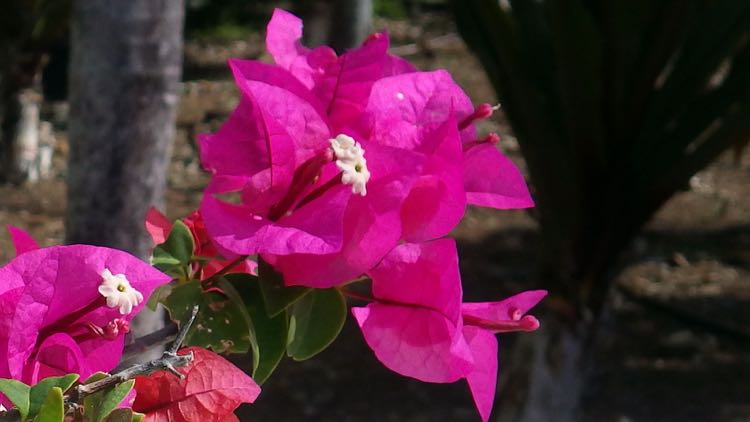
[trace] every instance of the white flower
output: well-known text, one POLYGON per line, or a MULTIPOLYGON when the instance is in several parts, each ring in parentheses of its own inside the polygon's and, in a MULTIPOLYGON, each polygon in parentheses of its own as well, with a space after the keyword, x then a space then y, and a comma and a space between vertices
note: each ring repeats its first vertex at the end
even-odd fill
POLYGON ((133 308, 143 301, 143 296, 139 291, 132 287, 124 274, 113 275, 110 270, 105 268, 101 273, 102 283, 98 288, 99 293, 106 298, 107 306, 111 308, 119 307, 120 314, 125 315, 130 314, 133 308))
POLYGON ((330 140, 331 146, 335 154, 337 167, 343 172, 341 181, 345 184, 352 184, 352 193, 366 196, 366 185, 370 177, 370 173, 367 167, 367 162, 364 156, 365 150, 354 139, 349 136, 340 133, 336 138, 330 140))

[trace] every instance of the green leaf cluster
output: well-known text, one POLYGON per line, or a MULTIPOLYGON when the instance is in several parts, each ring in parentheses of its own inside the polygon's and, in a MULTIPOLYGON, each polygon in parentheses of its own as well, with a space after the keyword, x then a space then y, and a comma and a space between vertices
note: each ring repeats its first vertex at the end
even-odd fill
MULTIPOLYGON (((4 394, 15 406, 10 412, 18 412, 19 418, 22 422, 64 422, 66 414, 71 415, 74 421, 101 422, 140 422, 144 416, 129 409, 121 409, 117 408, 134 387, 134 380, 128 381, 85 397, 81 406, 76 407, 69 403, 67 396, 78 380, 79 374, 69 374, 64 376, 45 378, 33 386, 29 386, 19 381, 10 379, 0 379, 0 393, 4 394)), ((83 383, 87 384, 105 378, 108 374, 99 372, 93 375, 83 383)))
POLYGON ((190 277, 190 264, 193 257, 193 253, 195 246, 194 240, 190 230, 181 220, 175 221, 169 234, 164 243, 158 245, 154 248, 151 261, 154 266, 160 270, 180 280, 188 280, 190 277))
POLYGON ((199 313, 183 344, 209 348, 219 353, 252 353, 252 375, 256 382, 262 383, 270 376, 285 355, 295 360, 309 359, 327 348, 340 333, 347 314, 345 299, 338 289, 313 289, 299 286, 285 287, 280 275, 269 265, 260 259, 258 276, 247 274, 228 274, 204 281, 191 280, 171 287, 169 293, 157 299, 169 310, 171 320, 184 322, 195 304, 199 305, 199 313))

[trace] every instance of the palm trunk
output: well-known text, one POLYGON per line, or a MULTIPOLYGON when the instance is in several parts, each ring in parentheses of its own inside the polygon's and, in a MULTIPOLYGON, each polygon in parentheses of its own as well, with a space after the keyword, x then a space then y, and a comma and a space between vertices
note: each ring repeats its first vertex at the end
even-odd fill
POLYGON ((497 407, 497 421, 508 422, 573 422, 579 420, 580 403, 587 377, 592 368, 586 363, 590 361, 593 328, 593 322, 572 321, 557 314, 550 313, 540 317, 543 322, 542 328, 530 335, 520 336, 514 345, 511 358, 504 362, 501 371, 504 381, 500 391, 501 397, 497 407))

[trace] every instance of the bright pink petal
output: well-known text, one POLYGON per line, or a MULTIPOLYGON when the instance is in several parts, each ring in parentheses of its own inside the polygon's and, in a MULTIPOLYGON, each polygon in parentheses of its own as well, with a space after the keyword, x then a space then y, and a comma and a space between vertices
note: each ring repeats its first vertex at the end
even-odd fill
POLYGON ((455 323, 459 318, 462 293, 455 240, 447 238, 416 244, 404 243, 395 248, 384 258, 380 264, 368 273, 373 281, 373 294, 376 298, 410 306, 418 306, 438 312, 455 323))
POLYGON ((473 107, 468 97, 452 79, 449 73, 443 70, 438 71, 409 73, 381 79, 373 85, 368 104, 365 111, 368 121, 370 138, 377 142, 402 148, 419 150, 424 139, 422 132, 422 127, 435 127, 443 123, 453 114, 458 122, 473 112, 473 107))
POLYGON ((205 221, 207 230, 220 252, 224 250, 237 254, 249 254, 266 253, 280 255, 296 253, 325 254, 340 250, 343 232, 343 216, 347 202, 352 194, 347 186, 341 185, 330 190, 320 197, 296 210, 291 215, 274 222, 258 215, 254 215, 247 207, 229 204, 217 200, 210 195, 204 195, 200 211, 205 221))
POLYGON ((45 378, 53 376, 61 376, 73 373, 79 374, 81 379, 85 379, 93 373, 89 367, 88 363, 78 345, 70 336, 64 333, 59 333, 51 336, 44 340, 40 346, 37 354, 32 361, 28 362, 25 373, 24 379, 30 383, 34 384, 45 378))
POLYGON ((120 362, 123 352, 125 340, 125 336, 121 335, 113 340, 94 339, 86 341, 79 342, 79 346, 84 356, 87 365, 91 368, 95 368, 95 371, 109 371, 117 366, 120 362))
POLYGON ((365 308, 352 308, 352 312, 360 327, 367 343, 381 362, 390 369, 400 374, 428 382, 441 383, 454 382, 467 374, 473 366, 471 354, 460 330, 440 313, 428 309, 372 303, 365 308))
POLYGON ((39 248, 39 246, 35 240, 26 232, 16 227, 8 225, 6 227, 11 237, 12 242, 16 250, 16 255, 19 255, 28 251, 34 250, 39 248))
POLYGON ((483 421, 488 421, 494 403, 498 371, 498 344, 495 335, 488 331, 476 327, 468 326, 463 326, 463 332, 464 336, 471 350, 474 359, 475 365, 472 371, 466 376, 470 390, 477 408, 483 421))
POLYGON ((547 295, 547 291, 543 290, 534 290, 530 291, 525 291, 498 302, 486 302, 466 303, 462 304, 461 309, 463 314, 472 316, 483 319, 500 321, 514 319, 512 313, 523 315, 536 305, 547 295))
POLYGON ((255 83, 281 88, 290 94, 309 104, 308 107, 310 107, 318 114, 319 118, 326 115, 325 102, 287 71, 279 67, 253 60, 229 59, 228 63, 233 73, 237 85, 243 93, 258 97, 256 92, 255 83))
POLYGON ((217 133, 212 135, 203 135, 200 140, 201 160, 204 167, 226 181, 233 181, 227 186, 213 186, 214 192, 227 192, 245 183, 262 181, 263 185, 258 188, 270 196, 269 200, 277 200, 273 195, 279 196, 288 186, 292 179, 296 157, 294 142, 285 129, 276 121, 267 115, 252 97, 242 95, 238 106, 217 133))
POLYGON ((461 158, 461 145, 455 121, 452 117, 436 128, 425 130, 422 150, 428 157, 421 176, 405 202, 401 212, 403 228, 402 236, 404 240, 411 242, 427 241, 447 235, 458 223, 465 213, 466 203, 466 195, 464 191, 463 171, 461 158))
POLYGON ((301 43, 303 23, 299 18, 281 9, 275 9, 267 28, 266 43, 266 48, 279 66, 287 70, 308 88, 312 88, 328 67, 335 65, 337 58, 335 52, 327 46, 322 46, 312 50, 304 47, 301 43))
POLYGON ((403 58, 389 54, 385 62, 385 65, 382 77, 392 76, 419 71, 416 67, 403 58))
MULTIPOLYGON (((115 318, 131 319, 145 304, 137 305, 131 314, 122 317, 118 309, 106 307, 103 298, 97 290, 102 281, 101 272, 107 268, 114 274, 125 274, 132 286, 147 298, 156 287, 169 281, 169 277, 137 258, 119 250, 83 245, 73 245, 40 249, 20 255, 0 270, 0 285, 6 280, 14 281, 20 279, 24 281, 25 287, 17 302, 9 329, 10 334, 7 342, 8 364, 11 375, 15 378, 19 377, 26 361, 34 350, 39 335, 45 333, 45 327, 52 326, 64 318, 94 303, 102 303, 79 318, 77 322, 89 322, 102 326, 115 318)), ((66 325, 59 330, 67 330, 66 325)), ((101 368, 106 371, 112 368, 101 368)))
POLYGON ((484 143, 473 147, 464 153, 464 180, 467 199, 470 204, 501 209, 533 208, 534 204, 523 176, 513 162, 502 154, 494 144, 484 143))
MULTIPOLYGON (((270 167, 267 131, 261 117, 259 110, 254 106, 253 101, 245 96, 241 96, 239 103, 227 120, 215 134, 204 134, 199 136, 201 162, 204 168, 216 174, 248 177, 270 167)), ((276 142, 291 143, 290 140, 280 139, 276 142)))
POLYGON ((151 238, 154 245, 157 245, 165 242, 172 227, 172 222, 162 213, 158 209, 151 207, 147 213, 145 221, 145 227, 151 238))
MULTIPOLYGON (((11 328, 17 305, 20 298, 23 293, 24 285, 18 276, 15 280, 12 278, 5 278, 1 280, 7 284, 0 283, 0 290, 6 289, 0 296, 0 378, 12 378, 8 365, 7 350, 8 339, 11 333, 11 328), (10 287, 15 284, 15 287, 10 287)), ((2 401, 0 395, 0 404, 2 401)))
POLYGON ((287 69, 299 56, 307 54, 309 50, 303 47, 299 41, 302 37, 303 33, 303 21, 287 11, 278 8, 274 10, 272 17, 267 26, 266 41, 266 47, 276 63, 280 66, 287 69))
POLYGON ((387 53, 389 43, 388 38, 385 34, 376 34, 368 39, 363 46, 348 51, 340 57, 336 65, 328 68, 313 90, 326 106, 327 114, 333 127, 339 130, 351 125, 360 115, 367 105, 368 100, 373 84, 383 77, 384 69, 390 62, 390 58, 387 53))
MULTIPOLYGON (((321 150, 328 147, 331 134, 325 118, 325 112, 315 96, 286 71, 278 67, 254 61, 229 60, 238 87, 253 103, 260 110, 262 119, 271 135, 275 132, 287 134, 292 139, 297 166, 321 150)), ((268 148, 274 147, 275 140, 270 135, 265 137, 269 143, 268 148)))

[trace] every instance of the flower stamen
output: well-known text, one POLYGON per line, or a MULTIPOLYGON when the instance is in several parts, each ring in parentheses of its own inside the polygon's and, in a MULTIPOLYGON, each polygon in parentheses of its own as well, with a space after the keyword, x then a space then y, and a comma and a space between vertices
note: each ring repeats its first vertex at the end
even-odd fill
POLYGON ((495 333, 522 332, 529 332, 534 331, 540 327, 540 322, 536 317, 529 315, 524 316, 519 319, 513 320, 490 320, 469 315, 463 315, 463 320, 466 325, 477 326, 495 333))
POLYGON ((487 143, 489 143, 493 145, 497 145, 500 141, 500 136, 494 132, 489 132, 486 137, 467 142, 462 145, 462 151, 465 152, 476 146, 487 143))
POLYGON ((493 111, 500 107, 499 105, 494 107, 487 103, 477 105, 473 113, 465 118, 459 123, 458 127, 459 131, 464 129, 473 123, 478 120, 483 120, 489 118, 493 113, 493 111))

